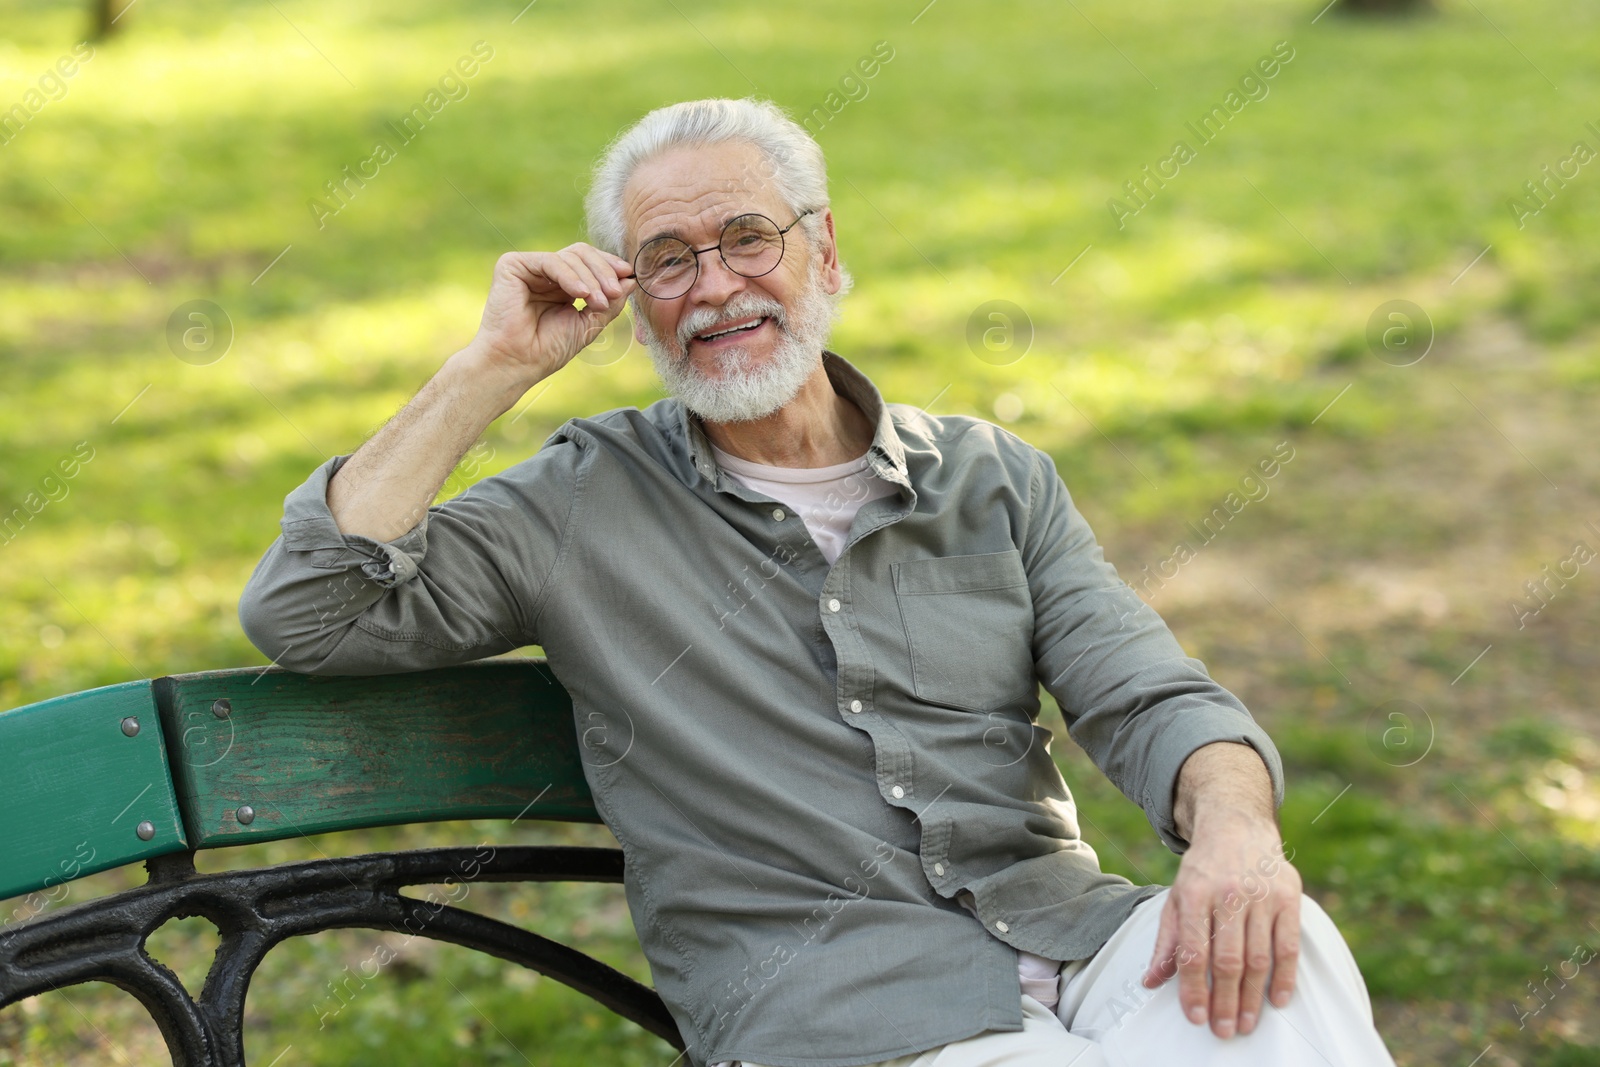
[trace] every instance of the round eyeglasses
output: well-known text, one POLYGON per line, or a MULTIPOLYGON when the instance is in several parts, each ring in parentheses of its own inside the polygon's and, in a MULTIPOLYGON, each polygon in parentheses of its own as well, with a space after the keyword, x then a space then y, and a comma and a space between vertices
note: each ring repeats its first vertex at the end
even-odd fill
POLYGON ((784 235, 814 208, 802 212, 787 226, 780 229, 772 219, 758 213, 748 213, 732 219, 723 229, 718 244, 698 250, 676 237, 664 236, 645 242, 634 258, 634 274, 640 288, 653 299, 674 299, 688 292, 697 280, 700 254, 716 248, 728 269, 746 277, 760 277, 774 270, 781 260, 784 250, 784 235))

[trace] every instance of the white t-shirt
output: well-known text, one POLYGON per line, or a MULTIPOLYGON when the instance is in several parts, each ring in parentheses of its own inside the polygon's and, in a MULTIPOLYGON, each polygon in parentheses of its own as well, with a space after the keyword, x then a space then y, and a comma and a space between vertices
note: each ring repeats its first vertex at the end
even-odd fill
POLYGON ((717 463, 739 484, 786 504, 802 521, 830 565, 835 562, 844 547, 856 511, 867 501, 892 495, 897 488, 872 472, 866 455, 840 464, 817 468, 790 468, 759 464, 731 455, 713 445, 712 450, 717 463))
MULTIPOLYGON (((871 471, 866 455, 845 463, 819 468, 790 468, 758 464, 732 455, 712 445, 715 461, 738 483, 783 503, 800 517, 830 565, 836 561, 845 544, 855 514, 863 503, 891 495, 896 487, 871 471)), ((1057 979, 1062 963, 1019 950, 1018 963, 1020 990, 1053 1011, 1058 1000, 1057 979)), ((977 915, 963 893, 961 903, 977 915)))

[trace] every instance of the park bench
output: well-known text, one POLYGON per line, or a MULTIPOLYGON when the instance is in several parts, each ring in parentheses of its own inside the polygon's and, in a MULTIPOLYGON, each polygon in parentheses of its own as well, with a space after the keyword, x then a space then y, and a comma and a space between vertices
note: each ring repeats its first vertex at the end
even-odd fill
POLYGON ((413 673, 370 677, 319 677, 270 668, 226 669, 112 685, 0 712, 0 810, 5 821, 0 852, 0 899, 32 893, 99 871, 142 860, 149 873, 138 888, 0 925, 0 1009, 29 996, 92 980, 114 984, 137 998, 155 1019, 177 1067, 242 1067, 242 1019, 250 979, 270 948, 288 938, 339 928, 365 928, 426 936, 510 960, 568 985, 682 1050, 677 1026, 654 990, 564 944, 463 908, 401 893, 408 886, 500 881, 622 881, 624 857, 617 849, 556 846, 447 847, 334 858, 219 873, 197 873, 195 851, 331 831, 450 819, 533 819, 600 823, 585 778, 570 698, 541 659, 509 658, 413 673), (220 942, 198 997, 145 949, 146 939, 170 919, 203 916, 216 926, 220 942))

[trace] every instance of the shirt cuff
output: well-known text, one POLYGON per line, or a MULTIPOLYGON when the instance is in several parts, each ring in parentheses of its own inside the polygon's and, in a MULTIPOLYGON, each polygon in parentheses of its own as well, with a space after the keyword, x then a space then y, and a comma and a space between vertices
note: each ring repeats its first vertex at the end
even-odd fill
POLYGON ((1230 708, 1187 709, 1160 733, 1151 754, 1142 805, 1151 824, 1170 851, 1180 854, 1188 849, 1190 842, 1179 835, 1175 820, 1175 789, 1181 767, 1191 753, 1213 742, 1236 742, 1250 745, 1262 759, 1271 780, 1274 812, 1281 806, 1284 795, 1284 777, 1280 755, 1267 733, 1253 720, 1230 708))
POLYGON ((306 480, 286 497, 281 525, 284 547, 291 551, 310 553, 312 567, 331 570, 358 569, 367 578, 385 589, 413 579, 426 552, 426 533, 429 511, 425 509, 417 522, 409 531, 392 541, 384 542, 361 535, 342 533, 334 519, 326 501, 328 483, 351 455, 337 455, 316 469, 306 480))

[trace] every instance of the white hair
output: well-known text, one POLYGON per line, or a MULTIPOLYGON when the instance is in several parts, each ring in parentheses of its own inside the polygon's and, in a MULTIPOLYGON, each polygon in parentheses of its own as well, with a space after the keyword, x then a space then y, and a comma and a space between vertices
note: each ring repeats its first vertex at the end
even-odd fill
MULTIPOLYGON (((653 110, 615 138, 605 149, 595 166, 585 202, 585 220, 590 243, 611 254, 626 257, 627 230, 623 207, 623 191, 639 166, 673 148, 684 145, 702 147, 731 141, 749 143, 761 151, 765 174, 746 174, 740 185, 748 192, 770 182, 786 206, 795 214, 808 210, 814 212, 800 219, 800 229, 813 241, 820 241, 826 233, 822 212, 829 204, 826 168, 821 148, 812 136, 774 102, 745 98, 713 98, 681 102, 653 110)), ((854 281, 840 262, 841 289, 829 298, 835 309, 854 281)))

